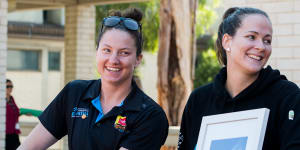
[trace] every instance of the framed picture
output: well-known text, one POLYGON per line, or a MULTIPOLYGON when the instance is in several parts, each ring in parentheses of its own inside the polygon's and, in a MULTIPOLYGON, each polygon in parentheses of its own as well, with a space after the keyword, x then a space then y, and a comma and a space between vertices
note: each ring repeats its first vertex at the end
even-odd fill
POLYGON ((269 109, 263 108, 258 109, 236 112, 216 115, 208 116, 203 117, 196 147, 196 150, 261 150, 262 148, 265 132, 269 114, 269 109))

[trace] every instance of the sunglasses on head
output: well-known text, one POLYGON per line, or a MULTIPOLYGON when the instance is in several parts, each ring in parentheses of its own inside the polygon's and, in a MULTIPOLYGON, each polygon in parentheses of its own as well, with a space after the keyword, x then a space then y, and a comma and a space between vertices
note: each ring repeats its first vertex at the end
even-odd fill
POLYGON ((13 85, 7 85, 6 88, 13 88, 13 85))
POLYGON ((124 26, 125 28, 129 30, 136 31, 140 29, 141 31, 141 25, 136 21, 134 19, 122 17, 115 16, 112 16, 104 18, 102 24, 101 31, 103 30, 103 26, 109 27, 113 27, 119 25, 119 24, 124 26))

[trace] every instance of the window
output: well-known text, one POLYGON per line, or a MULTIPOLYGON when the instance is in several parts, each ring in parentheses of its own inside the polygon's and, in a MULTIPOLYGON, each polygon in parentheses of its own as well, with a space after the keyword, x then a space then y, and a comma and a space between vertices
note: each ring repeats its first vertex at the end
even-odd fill
POLYGON ((10 70, 22 70, 39 71, 40 69, 40 51, 22 50, 8 50, 7 57, 7 69, 10 70))
POLYGON ((60 69, 60 52, 49 52, 48 55, 48 67, 49 71, 59 71, 60 69))

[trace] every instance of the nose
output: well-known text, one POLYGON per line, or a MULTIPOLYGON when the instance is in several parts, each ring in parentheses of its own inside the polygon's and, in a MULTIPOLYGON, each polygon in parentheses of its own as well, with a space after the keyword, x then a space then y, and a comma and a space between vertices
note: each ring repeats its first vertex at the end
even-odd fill
POLYGON ((257 42, 255 44, 255 48, 258 50, 265 50, 266 46, 265 48, 265 44, 263 40, 257 40, 257 42))
POLYGON ((109 63, 115 65, 119 64, 120 60, 119 62, 118 54, 116 53, 112 53, 114 54, 110 55, 109 59, 109 63))

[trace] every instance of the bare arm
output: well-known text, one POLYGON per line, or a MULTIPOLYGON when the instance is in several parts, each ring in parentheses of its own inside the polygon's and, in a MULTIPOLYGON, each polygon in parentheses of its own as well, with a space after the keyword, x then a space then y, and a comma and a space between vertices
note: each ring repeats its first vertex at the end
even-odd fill
POLYGON ((19 146, 17 150, 44 150, 51 146, 53 144, 58 141, 40 122, 31 132, 27 137, 23 143, 19 146))
POLYGON ((129 150, 127 149, 123 147, 122 147, 118 150, 129 150))

